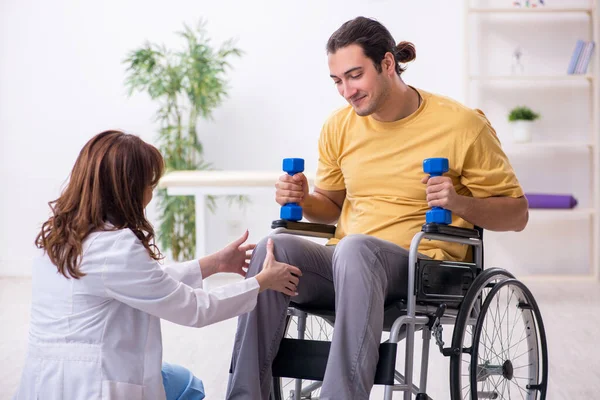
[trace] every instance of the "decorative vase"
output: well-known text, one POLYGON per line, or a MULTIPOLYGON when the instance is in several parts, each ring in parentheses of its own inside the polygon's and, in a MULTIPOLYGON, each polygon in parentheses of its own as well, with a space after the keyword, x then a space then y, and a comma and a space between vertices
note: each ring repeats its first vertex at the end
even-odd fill
POLYGON ((513 138, 514 142, 519 143, 524 143, 531 142, 532 133, 533 121, 527 120, 519 120, 511 122, 513 131, 513 138))

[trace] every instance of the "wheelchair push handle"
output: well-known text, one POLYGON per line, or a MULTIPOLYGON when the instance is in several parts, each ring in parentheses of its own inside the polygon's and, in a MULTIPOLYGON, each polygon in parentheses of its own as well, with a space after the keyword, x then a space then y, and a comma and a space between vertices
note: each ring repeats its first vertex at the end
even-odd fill
MULTIPOLYGON (((288 203, 281 207, 280 214, 280 218, 284 220, 293 221, 300 221, 302 218, 302 207, 295 203, 288 203)), ((304 159, 300 158, 284 158, 283 161, 283 171, 287 173, 291 176, 304 171, 304 159)))
MULTIPOLYGON (((423 168, 424 172, 430 175, 430 178, 440 176, 449 170, 449 163, 447 158, 428 158, 423 161, 423 168)), ((432 209, 426 212, 426 224, 432 223, 448 225, 452 223, 452 218, 451 211, 438 207, 432 207, 432 209)))

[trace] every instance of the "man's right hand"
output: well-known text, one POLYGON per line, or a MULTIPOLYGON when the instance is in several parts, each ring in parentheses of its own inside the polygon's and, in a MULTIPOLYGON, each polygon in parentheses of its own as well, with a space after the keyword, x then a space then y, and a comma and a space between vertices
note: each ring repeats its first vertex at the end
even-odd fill
POLYGON ((275 185, 276 189, 276 202, 282 206, 288 203, 296 203, 302 206, 303 203, 309 195, 309 185, 306 176, 302 173, 298 173, 293 176, 286 174, 282 175, 276 183, 275 185))

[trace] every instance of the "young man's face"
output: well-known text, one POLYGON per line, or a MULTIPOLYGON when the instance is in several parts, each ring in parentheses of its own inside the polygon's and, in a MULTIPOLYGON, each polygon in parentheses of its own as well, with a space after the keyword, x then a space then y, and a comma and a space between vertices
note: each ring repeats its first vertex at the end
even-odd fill
POLYGON ((389 83, 386 78, 385 74, 378 72, 371 59, 365 56, 362 48, 359 45, 353 44, 339 49, 334 53, 328 55, 328 62, 331 76, 339 92, 348 102, 354 109, 357 114, 361 116, 366 116, 376 112, 386 98, 389 91, 389 83))

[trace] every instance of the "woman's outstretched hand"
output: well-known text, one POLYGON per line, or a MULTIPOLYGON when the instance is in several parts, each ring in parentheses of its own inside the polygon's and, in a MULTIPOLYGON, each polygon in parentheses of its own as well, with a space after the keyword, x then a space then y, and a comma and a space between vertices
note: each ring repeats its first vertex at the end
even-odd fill
POLYGON ((216 253, 217 272, 236 273, 242 276, 246 277, 247 270, 252 253, 252 250, 257 246, 254 244, 244 244, 248 238, 249 234, 247 229, 242 236, 225 247, 216 253))
POLYGON ((297 286, 299 282, 299 278, 302 274, 299 268, 294 266, 277 261, 274 256, 274 245, 272 239, 269 237, 266 247, 266 256, 263 265, 262 271, 255 276, 260 286, 260 292, 269 289, 275 290, 290 296, 297 296, 297 286))

